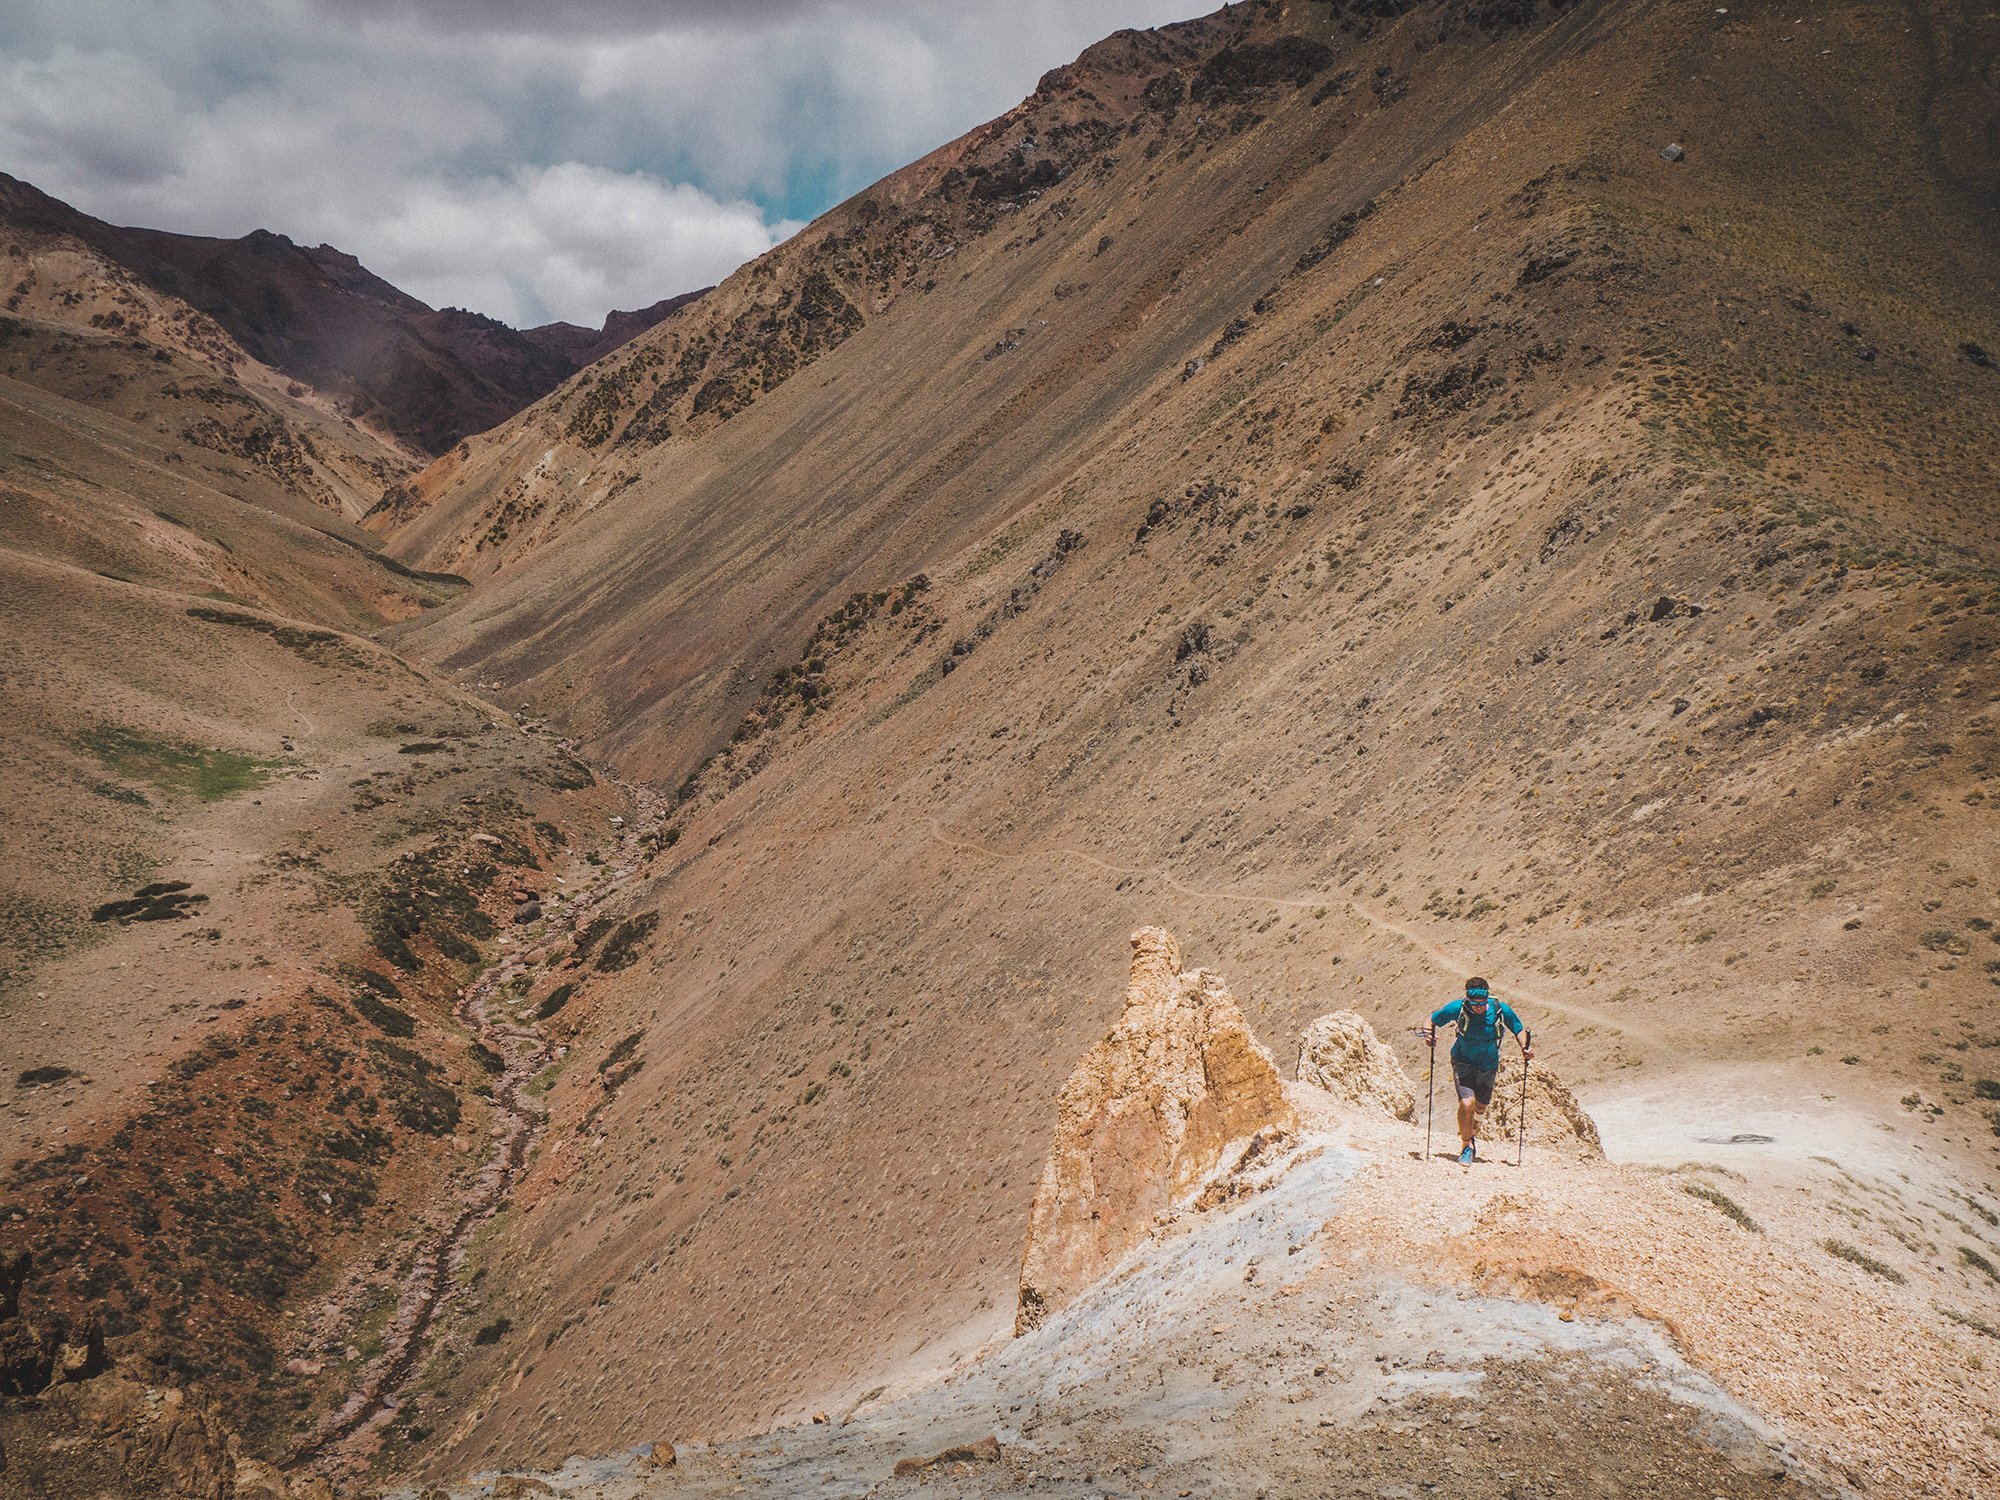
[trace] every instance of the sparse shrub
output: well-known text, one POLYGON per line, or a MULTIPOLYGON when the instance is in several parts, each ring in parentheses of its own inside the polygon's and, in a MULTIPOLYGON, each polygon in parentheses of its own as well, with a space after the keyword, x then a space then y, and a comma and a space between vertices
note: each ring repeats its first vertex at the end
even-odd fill
POLYGON ((576 990, 578 985, 572 983, 565 983, 554 990, 543 1000, 537 1010, 535 1017, 537 1021, 546 1020, 562 1010, 576 990))
POLYGON ((1823 1247, 1828 1253, 1896 1284, 1903 1285, 1907 1283, 1907 1278, 1897 1270, 1867 1255, 1856 1247, 1831 1238, 1823 1242, 1823 1247))
POLYGON ((1944 928, 1935 928, 1926 931, 1920 935, 1919 942, 1926 950, 1964 956, 1969 951, 1969 943, 1957 932, 1944 928))
POLYGON ((1687 1183, 1681 1185, 1681 1191, 1711 1204, 1744 1229, 1757 1233, 1763 1233, 1760 1225, 1739 1205, 1720 1191, 1703 1184, 1687 1183))
POLYGON ((415 1020, 413 1016, 397 1007, 389 1004, 365 988, 356 992, 352 998, 356 1008, 366 1019, 387 1035, 400 1038, 408 1038, 414 1034, 415 1020))
POLYGON ((474 1342, 476 1346, 486 1346, 497 1344, 513 1327, 511 1319, 503 1315, 484 1325, 475 1333, 474 1342))
POLYGON ((1837 880, 1830 878, 1824 878, 1813 883, 1809 890, 1809 897, 1814 899, 1823 898, 1832 894, 1837 887, 1837 880))
POLYGON ((617 972, 639 961, 642 947, 660 923, 659 912, 653 911, 640 914, 620 924, 605 943, 596 965, 599 973, 617 972))
POLYGON ((1991 1079, 1981 1078, 1975 1081, 1974 1088, 1975 1097, 1982 1099, 2000 1099, 2000 1082, 1991 1079))

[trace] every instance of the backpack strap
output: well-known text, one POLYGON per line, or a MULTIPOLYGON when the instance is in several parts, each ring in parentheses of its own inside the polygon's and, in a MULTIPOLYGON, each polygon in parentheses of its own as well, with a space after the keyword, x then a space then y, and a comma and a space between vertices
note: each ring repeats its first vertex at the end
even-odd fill
MULTIPOLYGON (((1501 1023, 1500 1019, 1499 1004, 1489 993, 1488 1000, 1486 1024, 1487 1028, 1486 1039, 1497 1041, 1501 1023)), ((1466 1000, 1461 998, 1459 1005, 1457 1028, 1461 1035, 1472 1035, 1469 1023, 1469 1010, 1466 1000)))

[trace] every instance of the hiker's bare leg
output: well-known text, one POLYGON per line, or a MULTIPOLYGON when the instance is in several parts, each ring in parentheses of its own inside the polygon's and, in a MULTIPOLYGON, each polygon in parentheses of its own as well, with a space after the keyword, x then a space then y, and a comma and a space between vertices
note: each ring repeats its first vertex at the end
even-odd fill
POLYGON ((1471 1143, 1476 1139, 1476 1120, 1477 1108, 1475 1099, 1468 1097, 1462 1097, 1459 1102, 1458 1117, 1458 1127, 1462 1142, 1471 1143))

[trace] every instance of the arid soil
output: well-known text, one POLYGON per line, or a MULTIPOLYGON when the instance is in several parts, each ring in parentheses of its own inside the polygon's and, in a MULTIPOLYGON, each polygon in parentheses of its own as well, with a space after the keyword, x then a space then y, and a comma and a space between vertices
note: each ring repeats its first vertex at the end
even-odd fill
POLYGON ((554 1058, 530 1083, 548 1118, 501 1210, 464 1244, 446 1315, 384 1422, 325 1460, 349 1490, 536 1470, 558 1488, 1048 1487, 1056 1493, 1341 1492, 1989 1493, 2000 1458, 1990 1373, 2000 1312, 1993 742, 2000 319, 1990 156, 1996 23, 1973 10, 1423 4, 1408 11, 1261 1, 1095 47, 1006 117, 886 179, 518 416, 391 487, 359 533, 255 460, 172 493, 194 439, 77 361, 129 356, 34 324, 7 411, 9 694, 8 786, 22 848, 3 989, 14 1067, 89 1071, 17 1089, 16 1222, 78 1309, 125 1293, 89 1270, 114 1238, 152 1301, 116 1378, 175 1379, 172 1350, 200 1360, 247 1452, 278 1460, 352 1394, 435 1239, 493 1156, 461 989, 554 1058), (1172 1254, 1011 1342, 1032 1204, 1058 1130, 1058 1089, 1122 1013, 1128 932, 1172 931, 1188 967, 1216 971, 1286 1079, 1316 1017, 1358 1013, 1415 1079, 1416 1116, 1342 1115, 1251 1284, 1228 1245, 1285 1186, 1171 1226, 1172 1254), (1602 1133, 1604 1162, 1553 1151, 1533 1091, 1526 1166, 1424 1161, 1417 1024, 1476 972, 1489 976, 1602 1133), (223 1145, 227 1192, 276 1192, 318 1258, 246 1317, 142 1218, 163 1196, 143 1162, 186 1174, 277 1096, 294 1060, 315 1078, 268 1159, 223 1145), (344 1224, 314 1224, 307 1145, 346 1173, 391 1104, 376 1039, 410 1049, 457 1101, 463 1129, 407 1127, 344 1224), (161 1105, 131 1091, 269 1012, 286 1023, 273 1068, 243 1047, 161 1105), (64 1153, 144 1117, 184 1130, 172 1152, 64 1153), (1003 1455, 895 1479, 894 1463, 992 1437, 1003 1455), (88 920, 104 902, 175 903, 184 918, 88 920), (665 1475, 629 1466, 657 1441, 684 1452, 665 1475), (400 1042, 367 1016, 386 1002, 413 1019, 400 1042))

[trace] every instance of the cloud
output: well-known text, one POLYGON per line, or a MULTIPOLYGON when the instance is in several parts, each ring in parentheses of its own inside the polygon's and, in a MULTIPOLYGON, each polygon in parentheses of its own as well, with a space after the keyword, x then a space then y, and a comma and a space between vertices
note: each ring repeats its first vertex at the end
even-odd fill
POLYGON ((795 222, 768 223, 755 204, 721 201, 690 185, 664 183, 640 173, 616 173, 571 162, 549 167, 519 167, 505 177, 457 185, 423 184, 408 194, 401 210, 374 225, 375 270, 397 285, 434 304, 475 305, 520 326, 559 319, 595 326, 610 307, 638 308, 673 292, 713 283, 803 226, 795 222))
POLYGON ((65 5, 0 9, 0 166, 99 217, 191 233, 235 236, 260 227, 351 251, 373 270, 431 303, 464 305, 517 324, 553 317, 594 325, 614 306, 633 307, 713 281, 867 183, 1015 104, 1045 71, 1115 28, 1163 23, 1185 11, 1183 0, 572 0, 73 0, 65 5))
POLYGON ((0 137, 17 144, 17 160, 29 171, 41 168, 84 173, 97 180, 120 185, 157 181, 172 169, 182 143, 181 121, 172 90, 133 56, 113 53, 86 53, 62 44, 42 60, 0 59, 0 137))

